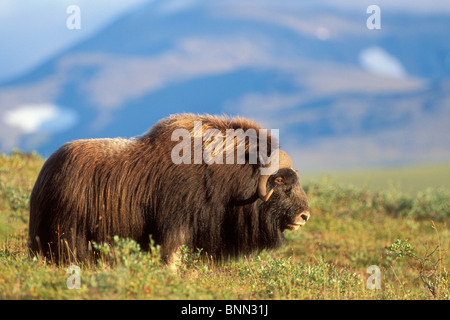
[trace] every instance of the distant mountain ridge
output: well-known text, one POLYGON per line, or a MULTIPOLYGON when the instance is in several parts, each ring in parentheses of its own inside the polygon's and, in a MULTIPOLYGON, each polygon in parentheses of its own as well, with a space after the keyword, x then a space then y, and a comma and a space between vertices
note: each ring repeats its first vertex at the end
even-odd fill
POLYGON ((92 37, 61 53, 23 76, 0 85, 0 147, 4 152, 16 147, 25 150, 36 150, 46 157, 66 141, 83 138, 124 136, 129 137, 141 134, 157 121, 173 113, 186 112, 241 115, 256 119, 269 128, 280 129, 281 143, 293 156, 297 165, 306 170, 360 167, 422 162, 439 162, 450 158, 450 49, 448 15, 416 15, 396 13, 383 13, 382 30, 368 30, 365 25, 366 14, 342 11, 321 10, 291 2, 289 6, 277 5, 276 1, 250 2, 246 7, 235 2, 217 1, 212 3, 196 1, 190 6, 176 10, 165 8, 163 2, 154 2, 125 15, 92 37), (30 110, 36 110, 30 119, 20 118, 30 110), (389 71, 380 67, 391 64, 389 71))

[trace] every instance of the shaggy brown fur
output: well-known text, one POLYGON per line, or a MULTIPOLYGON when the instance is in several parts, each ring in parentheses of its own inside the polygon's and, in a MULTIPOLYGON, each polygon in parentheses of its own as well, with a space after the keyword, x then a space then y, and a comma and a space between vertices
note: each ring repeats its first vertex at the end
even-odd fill
MULTIPOLYGON (((131 238, 137 241, 143 249, 149 249, 149 236, 162 247, 163 258, 169 262, 179 246, 184 244, 192 248, 199 248, 216 258, 225 258, 278 246, 284 241, 283 230, 303 212, 309 211, 306 196, 300 186, 298 176, 292 171, 280 170, 276 176, 283 176, 285 183, 276 190, 268 202, 261 201, 256 194, 260 164, 239 164, 174 164, 171 159, 171 150, 179 141, 171 141, 171 135, 174 129, 184 128, 192 132, 194 121, 202 121, 204 131, 214 127, 225 134, 225 129, 261 129, 257 124, 246 119, 183 114, 172 116, 157 123, 143 136, 131 139, 105 139, 79 140, 65 144, 46 161, 39 175, 31 195, 29 231, 29 247, 32 252, 40 252, 57 263, 73 257, 81 261, 91 256, 91 242, 110 242, 114 235, 131 238)), ((275 186, 274 180, 270 179, 268 183, 275 186)))

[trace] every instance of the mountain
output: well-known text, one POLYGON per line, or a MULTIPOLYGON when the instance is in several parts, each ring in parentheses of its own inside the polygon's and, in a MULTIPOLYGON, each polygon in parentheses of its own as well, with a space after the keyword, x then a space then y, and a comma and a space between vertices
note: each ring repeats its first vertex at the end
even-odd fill
POLYGON ((365 24, 369 16, 366 11, 313 5, 297 1, 252 1, 244 2, 222 1, 155 1, 123 16, 90 38, 57 55, 22 76, 0 84, 0 149, 7 152, 14 148, 35 150, 46 157, 64 143, 73 139, 104 137, 130 137, 142 134, 157 121, 173 113, 186 112, 239 115, 253 118, 269 128, 279 129, 282 147, 292 154, 296 165, 303 170, 325 170, 329 169, 444 162, 450 160, 450 50, 448 13, 424 13, 381 10, 381 29, 369 30, 365 24))

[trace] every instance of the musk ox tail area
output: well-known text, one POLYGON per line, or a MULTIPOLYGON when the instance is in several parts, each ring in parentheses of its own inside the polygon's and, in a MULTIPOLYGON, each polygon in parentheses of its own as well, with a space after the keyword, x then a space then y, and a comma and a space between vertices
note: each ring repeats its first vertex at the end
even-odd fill
POLYGON ((48 158, 40 172, 32 192, 30 201, 29 246, 31 252, 43 254, 48 260, 60 263, 90 259, 96 253, 92 248, 93 243, 111 243, 114 236, 133 239, 145 250, 149 248, 150 236, 162 249, 163 259, 169 263, 179 247, 185 245, 194 249, 199 248, 217 260, 279 246, 284 240, 283 230, 301 227, 300 213, 309 212, 306 196, 300 186, 298 175, 291 167, 291 162, 287 155, 277 173, 261 174, 262 162, 251 153, 261 149, 263 142, 270 157, 271 147, 276 139, 270 135, 263 136, 262 128, 254 122, 243 118, 218 117, 207 115, 182 114, 172 116, 157 123, 143 136, 130 139, 97 139, 73 141, 64 145, 48 158))
POLYGON ((143 225, 142 213, 131 206, 135 204, 130 193, 134 191, 126 192, 131 186, 129 164, 122 161, 125 152, 138 143, 133 139, 93 139, 91 140, 81 140, 68 143, 52 154, 43 165, 31 194, 30 202, 29 245, 30 251, 34 253, 43 253, 50 261, 63 262, 77 260, 84 260, 91 256, 93 242, 101 243, 108 240, 115 234, 132 237, 136 237, 143 225))

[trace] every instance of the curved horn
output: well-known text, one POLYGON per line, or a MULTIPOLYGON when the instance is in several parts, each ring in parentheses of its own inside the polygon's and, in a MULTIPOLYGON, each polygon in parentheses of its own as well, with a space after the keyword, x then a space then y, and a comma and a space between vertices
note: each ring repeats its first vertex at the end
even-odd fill
MULTIPOLYGON (((266 188, 267 182, 270 176, 271 175, 275 173, 279 170, 285 168, 292 168, 292 162, 290 158, 287 154, 287 153, 281 150, 277 150, 278 152, 278 160, 277 158, 277 154, 275 154, 275 162, 277 159, 279 164, 278 166, 275 170, 268 175, 261 175, 258 184, 258 196, 259 196, 261 200, 266 201, 269 199, 272 194, 274 190, 275 189, 271 189, 268 193, 266 188)), ((268 166, 271 164, 267 165, 268 166)))

